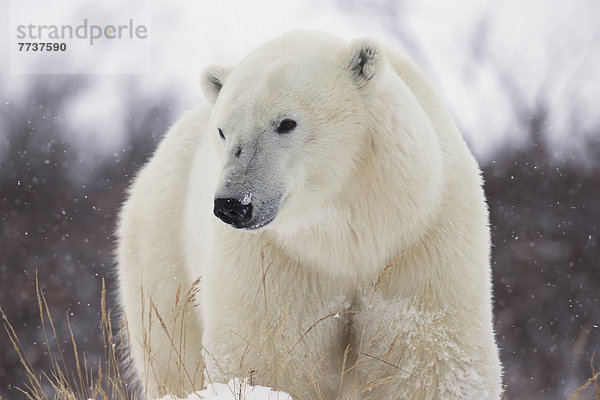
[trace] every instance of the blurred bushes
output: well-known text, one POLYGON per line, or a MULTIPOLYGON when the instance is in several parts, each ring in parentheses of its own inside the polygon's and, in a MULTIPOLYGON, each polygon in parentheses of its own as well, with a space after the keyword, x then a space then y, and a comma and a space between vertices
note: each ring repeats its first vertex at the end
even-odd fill
POLYGON ((570 159, 559 161, 552 158, 543 132, 534 131, 529 145, 520 149, 504 148, 497 152, 495 161, 483 166, 485 185, 490 211, 492 234, 495 307, 495 317, 502 358, 505 366, 509 398, 562 399, 591 375, 589 361, 594 351, 600 350, 600 233, 600 137, 590 135, 586 141, 588 157, 573 155, 570 159))
MULTIPOLYGON (((0 155, 0 304, 25 347, 25 353, 36 370, 50 372, 50 363, 40 326, 35 290, 35 275, 37 269, 41 289, 44 293, 55 321, 59 340, 70 342, 65 312, 69 316, 80 349, 85 350, 89 362, 96 363, 102 353, 100 303, 101 278, 106 276, 110 290, 115 291, 113 250, 115 245, 113 235, 117 213, 128 183, 153 150, 160 137, 167 129, 173 118, 168 97, 156 100, 130 98, 128 102, 128 118, 122 123, 130 128, 123 150, 112 154, 96 154, 94 159, 85 159, 96 153, 87 149, 83 152, 70 142, 70 136, 81 133, 65 131, 63 105, 86 89, 89 79, 67 77, 53 77, 50 83, 39 81, 31 85, 31 91, 23 96, 25 103, 3 102, 0 106, 3 128, 0 155)), ((0 334, 0 395, 8 399, 25 398, 13 388, 24 385, 26 372, 20 367, 17 357, 3 328, 0 334)), ((125 81, 124 96, 133 93, 133 83, 125 81)))
MULTIPOLYGON (((0 106, 2 124, 0 147, 0 303, 16 330, 34 367, 39 371, 49 371, 49 358, 45 352, 35 296, 35 270, 57 325, 58 340, 69 341, 65 312, 69 315, 79 346, 93 363, 102 353, 100 334, 100 301, 101 277, 106 277, 114 291, 113 235, 116 216, 128 184, 177 115, 171 113, 172 96, 156 99, 133 97, 127 101, 127 138, 122 150, 113 154, 97 153, 94 159, 84 159, 80 148, 72 144, 61 117, 66 100, 78 95, 89 83, 88 79, 73 77, 55 77, 49 83, 40 81, 32 85, 22 104, 3 102, 0 106)), ((505 366, 509 398, 563 399, 566 392, 585 382, 590 373, 588 361, 593 351, 600 348, 600 251, 597 244, 600 239, 600 141, 598 133, 586 136, 588 156, 559 160, 552 156, 546 136, 539 124, 523 124, 523 133, 532 139, 522 148, 505 147, 497 150, 492 162, 482 165, 491 216, 496 323, 502 358, 505 366)), ((24 384, 25 376, 6 334, 0 334, 0 396, 11 399, 25 398, 13 388, 24 384)), ((125 83, 122 95, 134 93, 134 83, 125 83)))

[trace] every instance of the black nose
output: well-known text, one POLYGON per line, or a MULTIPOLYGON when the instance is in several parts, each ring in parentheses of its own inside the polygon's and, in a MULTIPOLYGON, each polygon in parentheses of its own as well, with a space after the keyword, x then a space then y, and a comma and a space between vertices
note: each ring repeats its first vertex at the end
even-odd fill
POLYGON ((238 228, 245 227, 252 217, 252 207, 251 203, 245 204, 238 200, 233 198, 216 198, 214 202, 214 214, 224 222, 238 228))

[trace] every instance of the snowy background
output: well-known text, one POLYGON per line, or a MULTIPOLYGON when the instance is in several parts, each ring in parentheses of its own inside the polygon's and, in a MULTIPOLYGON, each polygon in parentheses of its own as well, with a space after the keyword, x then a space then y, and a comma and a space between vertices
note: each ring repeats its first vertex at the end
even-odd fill
MULTIPOLYGON (((64 316, 69 314, 80 348, 94 361, 102 352, 98 322, 101 277, 113 288, 114 220, 126 186, 176 117, 202 99, 197 74, 208 64, 231 65, 264 41, 294 28, 318 28, 346 37, 375 36, 408 53, 432 79, 446 101, 483 168, 492 221, 496 329, 505 368, 508 399, 563 399, 590 376, 589 359, 600 346, 600 118, 597 105, 600 98, 600 3, 596 1, 434 1, 412 2, 400 0, 278 1, 202 1, 178 0, 167 2, 152 1, 150 30, 152 58, 149 74, 37 75, 11 74, 6 56, 0 62, 0 305, 16 329, 35 368, 43 372, 49 367, 35 301, 35 270, 58 323, 57 333, 61 341, 69 338, 64 316)), ((23 399, 13 386, 23 386, 24 374, 3 330, 0 334, 0 397, 23 399)), ((9 2, 0 0, 0 49, 5 55, 8 47, 9 2)), ((72 0, 72 8, 49 11, 45 17, 71 15, 76 21, 85 2, 72 0)), ((108 18, 135 12, 140 2, 132 1, 105 11, 108 18)), ((107 63, 119 63, 124 51, 117 46, 102 49, 107 63)))

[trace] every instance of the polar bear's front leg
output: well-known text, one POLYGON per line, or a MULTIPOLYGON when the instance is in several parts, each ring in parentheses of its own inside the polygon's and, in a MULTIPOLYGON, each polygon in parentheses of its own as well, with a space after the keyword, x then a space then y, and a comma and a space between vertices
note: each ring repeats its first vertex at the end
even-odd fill
POLYGON ((469 326, 463 317, 465 313, 447 306, 437 307, 410 299, 389 298, 377 294, 364 296, 361 312, 355 317, 353 343, 359 355, 354 369, 356 373, 349 376, 346 386, 349 398, 386 400, 399 399, 467 399, 497 400, 500 395, 499 373, 495 348, 488 343, 493 343, 492 332, 486 330, 485 324, 469 326))
POLYGON ((348 335, 350 302, 343 294, 342 287, 337 283, 318 276, 309 269, 283 257, 273 246, 269 246, 261 258, 261 251, 256 254, 244 254, 244 247, 239 245, 229 261, 225 262, 225 257, 214 258, 212 265, 208 266, 202 280, 202 298, 205 333, 203 337, 208 380, 226 383, 231 377, 252 378, 254 383, 285 391, 301 399, 319 398, 319 393, 326 399, 336 399, 345 347, 348 335))
POLYGON ((121 301, 128 335, 125 340, 139 385, 148 398, 154 398, 169 394, 181 396, 202 388, 203 367, 201 338, 202 330, 197 307, 193 304, 197 284, 189 284, 182 263, 171 263, 155 264, 160 255, 152 254, 154 262, 149 258, 134 251, 129 252, 128 248, 134 249, 134 245, 127 240, 122 240, 119 275, 121 301), (150 266, 157 266, 155 270, 150 266))

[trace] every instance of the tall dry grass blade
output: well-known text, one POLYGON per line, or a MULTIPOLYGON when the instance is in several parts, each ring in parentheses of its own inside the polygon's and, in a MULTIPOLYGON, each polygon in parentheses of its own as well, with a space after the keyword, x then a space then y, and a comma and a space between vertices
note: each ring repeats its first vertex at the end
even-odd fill
POLYGON ((319 400, 324 400, 324 395, 319 383, 319 382, 315 374, 316 371, 319 366, 324 360, 327 355, 325 353, 315 364, 311 363, 312 365, 309 371, 309 375, 311 379, 311 383, 312 385, 316 395, 319 400))
POLYGON ((593 362, 595 357, 595 351, 590 359, 590 368, 592 372, 592 376, 582 385, 575 390, 566 400, 575 400, 579 399, 578 394, 589 387, 589 386, 593 384, 594 392, 595 396, 593 397, 597 400, 600 400, 600 385, 598 381, 600 376, 600 372, 596 372, 593 362))
MULTIPOLYGON (((59 342, 57 333, 54 321, 51 315, 50 310, 45 297, 39 288, 37 276, 37 270, 36 272, 36 288, 38 299, 38 303, 43 303, 43 308, 48 319, 53 335, 54 335, 56 347, 60 357, 61 364, 60 366, 56 360, 54 368, 55 366, 56 379, 60 381, 61 385, 68 387, 68 382, 69 380, 67 376, 68 370, 66 362, 64 358, 64 354, 59 342)), ((46 343, 49 354, 51 353, 50 343, 48 341, 46 343)), ((42 324, 45 317, 41 316, 42 324)), ((45 337, 47 337, 46 333, 44 327, 44 333, 45 337)))
POLYGON ((586 382, 575 390, 567 399, 568 400, 577 400, 578 398, 578 394, 582 391, 586 389, 588 387, 595 381, 597 381, 599 376, 600 376, 600 372, 596 373, 592 377, 588 378, 586 382))
MULTIPOLYGON (((149 337, 151 332, 152 322, 151 324, 152 318, 151 310, 149 310, 147 315, 145 311, 145 306, 146 302, 144 297, 143 280, 140 284, 141 319, 142 331, 141 345, 144 351, 144 363, 143 361, 144 368, 143 375, 144 389, 144 393, 148 393, 148 385, 150 373, 151 366, 150 361, 151 348, 149 342, 149 337), (146 329, 146 314, 148 320, 148 328, 146 329)), ((140 339, 138 337, 138 342, 140 339)))
POLYGON ((404 372, 410 376, 414 375, 413 374, 404 369, 385 360, 375 356, 369 354, 364 352, 362 352, 362 356, 363 355, 376 360, 382 363, 391 367, 399 370, 403 372, 404 372))
MULTIPOLYGON (((208 355, 214 363, 219 370, 223 379, 227 379, 227 375, 222 367, 212 353, 205 347, 203 347, 203 349, 204 353, 208 355)), ((214 381, 209 374, 208 368, 206 371, 208 380, 208 384, 212 384, 214 381)), ((234 397, 236 396, 235 389, 236 388, 231 388, 228 384, 227 386, 230 391, 234 397)))
POLYGON ((355 314, 358 312, 350 310, 344 311, 331 313, 321 318, 312 324, 300 337, 288 350, 281 361, 277 364, 277 368, 276 368, 267 384, 268 386, 272 382, 274 378, 279 372, 283 365, 287 360, 287 359, 297 346, 306 336, 313 329, 318 325, 324 321, 330 318, 344 314, 355 314))
POLYGON ((33 368, 23 354, 23 347, 12 325, 8 320, 2 308, 0 306, 0 313, 2 316, 4 327, 8 335, 10 341, 19 358, 19 361, 25 370, 29 382, 26 387, 32 394, 17 387, 18 390, 25 394, 29 398, 33 400, 37 399, 44 400, 49 400, 45 393, 44 393, 42 384, 38 376, 34 373, 33 368))
POLYGON ((267 326, 270 326, 269 319, 268 305, 267 298, 266 281, 266 277, 269 270, 273 264, 273 261, 270 262, 266 269, 264 265, 265 255, 265 249, 272 244, 268 242, 260 249, 261 262, 262 276, 262 283, 264 302, 265 311, 265 315, 267 326))
MULTIPOLYGON (((67 313, 66 317, 68 328, 70 335, 73 348, 73 352, 75 360, 75 364, 77 379, 79 386, 77 392, 82 393, 84 392, 87 386, 84 383, 80 361, 76 343, 72 329, 69 317, 67 313)), ((71 385, 69 386, 75 386, 76 384, 69 382, 71 385)))
POLYGON ((194 392, 198 391, 196 390, 195 384, 186 368, 180 353, 177 349, 177 347, 173 341, 173 339, 168 330, 167 326, 154 303, 152 299, 153 298, 149 298, 151 308, 153 309, 156 316, 162 329, 169 340, 171 347, 175 352, 179 362, 182 367, 185 374, 194 392))
MULTIPOLYGON (((66 322, 71 341, 74 359, 73 371, 68 370, 63 350, 60 346, 56 328, 45 297, 41 289, 36 275, 36 292, 41 325, 46 343, 51 369, 50 373, 42 372, 38 377, 23 353, 22 346, 14 330, 2 312, 5 328, 29 380, 24 389, 16 388, 31 400, 76 400, 85 399, 108 400, 136 400, 134 393, 126 389, 128 383, 121 376, 115 346, 107 345, 104 357, 100 359, 96 368, 96 377, 89 367, 85 354, 80 352, 70 319, 68 314, 66 322), (48 323, 51 328, 60 358, 55 356, 48 338, 48 323), (54 393, 51 397, 46 393, 50 388, 54 393), (110 388, 122 388, 115 391, 110 388)), ((106 289, 103 283, 101 305, 102 311, 102 339, 105 344, 115 343, 115 339, 112 335, 110 313, 106 311, 105 299, 106 289)))
POLYGON ((373 290, 368 304, 372 304, 373 298, 376 293, 380 288, 382 284, 386 282, 389 278, 392 267, 396 265, 398 261, 404 254, 404 252, 391 260, 384 268, 377 278, 373 288, 373 290))
MULTIPOLYGON (((600 385, 597 378, 593 380, 595 397, 596 400, 600 400, 600 385)), ((590 359, 590 368, 592 372, 592 376, 597 376, 596 370, 594 366, 594 364, 595 352, 594 351, 590 359)))
POLYGON ((367 325, 370 315, 369 311, 370 311, 375 294, 378 292, 383 283, 387 281, 392 268, 404 254, 404 252, 391 260, 384 268, 377 278, 372 291, 362 324, 356 362, 355 360, 354 377, 354 387, 358 387, 358 381, 359 367, 364 346, 364 337, 367 325))
POLYGON ((339 399, 342 394, 344 378, 346 370, 345 371, 346 365, 346 363, 349 355, 350 347, 351 349, 350 344, 348 344, 345 349, 342 361, 342 366, 340 374, 340 378, 338 388, 338 393, 337 398, 339 399))
POLYGON ((36 271, 35 284, 37 304, 38 306, 39 316, 42 327, 42 331, 44 335, 45 344, 48 350, 49 360, 50 358, 50 364, 54 370, 58 364, 57 363, 54 358, 54 354, 51 350, 47 333, 45 322, 45 314, 43 308, 43 304, 41 300, 41 291, 39 287, 38 274, 37 269, 36 271))

